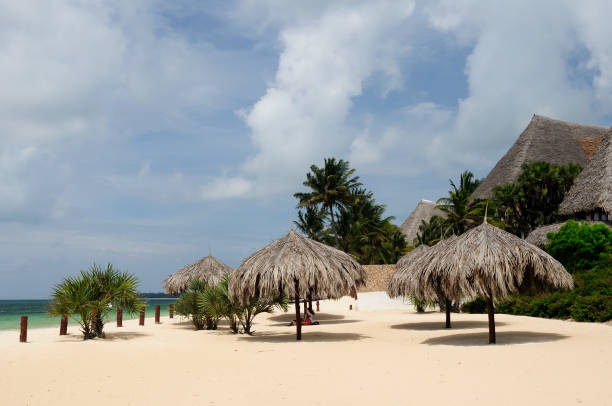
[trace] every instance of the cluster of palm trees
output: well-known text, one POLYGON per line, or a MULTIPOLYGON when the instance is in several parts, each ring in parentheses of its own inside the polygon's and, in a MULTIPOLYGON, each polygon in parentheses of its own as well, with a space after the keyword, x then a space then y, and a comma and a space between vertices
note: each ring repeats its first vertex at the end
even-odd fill
POLYGON ((89 339, 97 337, 104 338, 105 334, 103 330, 105 321, 110 312, 119 308, 129 313, 135 313, 141 309, 143 302, 137 291, 138 279, 133 275, 127 272, 122 272, 116 269, 109 263, 105 269, 95 263, 85 271, 81 271, 79 276, 66 278, 54 288, 51 301, 47 311, 53 316, 70 316, 80 324, 84 339, 89 339))
POLYGON ((288 298, 281 296, 265 299, 252 297, 248 304, 244 305, 230 299, 228 290, 229 284, 229 275, 225 275, 220 282, 213 286, 209 286, 203 281, 196 279, 191 281, 189 289, 180 296, 175 304, 177 314, 190 318, 196 330, 216 330, 220 319, 227 319, 231 332, 236 333, 242 332, 248 334, 252 333, 253 320, 259 313, 272 313, 275 309, 288 310, 288 298))
POLYGON ((480 183, 470 171, 462 172, 458 186, 450 179, 451 189, 446 197, 438 199, 437 207, 445 213, 445 218, 434 215, 428 222, 421 223, 414 246, 425 244, 430 246, 452 235, 460 235, 481 223, 488 208, 488 221, 496 226, 523 238, 527 236, 529 232, 538 227, 559 221, 558 208, 566 193, 571 187, 581 168, 578 164, 556 165, 540 161, 529 164, 524 164, 517 182, 493 188, 493 198, 486 200, 473 200, 471 196, 480 183))
POLYGON ((406 252, 407 244, 401 231, 391 223, 393 217, 384 215, 385 206, 376 203, 372 193, 366 190, 347 161, 327 157, 322 168, 312 164, 303 184, 309 191, 296 193, 293 196, 298 199, 298 219, 295 223, 299 230, 311 239, 331 245, 353 255, 361 264, 377 264, 394 263, 406 252))

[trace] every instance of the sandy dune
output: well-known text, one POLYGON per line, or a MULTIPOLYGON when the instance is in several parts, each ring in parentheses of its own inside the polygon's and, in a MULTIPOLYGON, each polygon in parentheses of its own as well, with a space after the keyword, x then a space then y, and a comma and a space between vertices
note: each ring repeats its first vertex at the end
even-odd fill
POLYGON ((439 313, 417 314, 399 301, 389 301, 382 293, 361 294, 359 302, 346 299, 336 302, 321 302, 320 325, 305 327, 304 340, 296 343, 293 328, 285 326, 293 313, 258 316, 255 336, 230 335, 224 325, 219 331, 193 331, 189 323, 163 318, 160 326, 147 319, 146 327, 139 327, 136 320, 127 321, 121 329, 108 325, 108 340, 82 341, 74 324, 69 328, 70 336, 59 337, 57 329, 30 329, 28 344, 18 344, 18 332, 0 333, 0 405, 97 405, 193 405, 232 404, 351 405, 450 404, 541 405, 556 404, 612 405, 612 326, 501 315, 497 316, 498 345, 487 345, 487 315, 453 315, 454 329, 443 329, 443 315, 439 313), (357 310, 348 311, 351 302, 357 310))

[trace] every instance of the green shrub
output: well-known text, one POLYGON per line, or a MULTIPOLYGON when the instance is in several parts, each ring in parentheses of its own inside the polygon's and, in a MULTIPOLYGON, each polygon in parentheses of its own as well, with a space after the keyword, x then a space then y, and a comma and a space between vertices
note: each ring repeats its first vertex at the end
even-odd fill
POLYGON ((602 322, 612 319, 612 266, 598 266, 590 270, 576 272, 574 276, 575 289, 571 291, 561 291, 550 293, 545 293, 533 296, 515 295, 510 296, 496 305, 496 312, 500 313, 538 317, 564 319, 572 318, 577 321, 585 321, 602 322))
POLYGON ((461 311, 465 313, 480 314, 487 313, 487 302, 485 298, 481 296, 478 296, 472 300, 465 303, 461 306, 461 311))
POLYGON ((546 247, 546 251, 563 264, 569 273, 573 273, 579 270, 591 269, 599 264, 612 254, 612 229, 603 224, 591 224, 584 222, 580 224, 574 221, 569 221, 556 233, 550 233, 547 235, 549 242, 546 247))

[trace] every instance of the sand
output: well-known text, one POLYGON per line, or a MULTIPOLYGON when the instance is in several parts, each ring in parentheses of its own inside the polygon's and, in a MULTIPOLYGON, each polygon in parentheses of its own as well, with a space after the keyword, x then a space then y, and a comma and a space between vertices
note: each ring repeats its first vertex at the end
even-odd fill
POLYGON ((29 343, 18 344, 18 331, 0 333, 0 404, 5 405, 226 405, 238 403, 256 405, 436 405, 440 404, 467 405, 549 405, 612 405, 612 326, 502 315, 497 316, 498 345, 487 345, 487 315, 453 314, 453 330, 443 329, 444 315, 436 312, 418 314, 400 301, 391 301, 382 293, 360 294, 360 301, 321 302, 320 325, 304 327, 303 342, 295 342, 294 329, 285 325, 293 317, 291 312, 257 316, 254 336, 230 335, 225 325, 216 331, 193 331, 189 322, 164 317, 158 326, 149 318, 141 328, 136 320, 125 321, 123 329, 107 325, 107 340, 83 341, 73 323, 69 329, 69 336, 58 337, 58 328, 29 330, 29 343))

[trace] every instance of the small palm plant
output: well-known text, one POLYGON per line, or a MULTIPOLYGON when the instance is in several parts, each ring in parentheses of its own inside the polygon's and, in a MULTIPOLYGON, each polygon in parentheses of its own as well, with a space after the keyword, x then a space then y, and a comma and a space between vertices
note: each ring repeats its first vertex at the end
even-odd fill
POLYGON ((47 311, 53 316, 64 315, 72 316, 80 325, 85 340, 97 337, 104 338, 104 320, 110 311, 119 307, 129 313, 136 313, 143 304, 137 290, 138 280, 135 276, 127 272, 122 272, 116 269, 109 263, 105 269, 95 264, 89 267, 87 271, 81 271, 80 276, 65 278, 60 284, 56 285, 52 294, 52 300, 47 311))
POLYGON ((209 287, 206 283, 200 280, 196 279, 190 282, 189 289, 178 298, 175 304, 175 309, 178 314, 190 318, 196 330, 202 330, 207 325, 211 325, 211 323, 206 323, 206 317, 204 309, 200 302, 200 295, 209 287))

